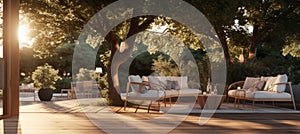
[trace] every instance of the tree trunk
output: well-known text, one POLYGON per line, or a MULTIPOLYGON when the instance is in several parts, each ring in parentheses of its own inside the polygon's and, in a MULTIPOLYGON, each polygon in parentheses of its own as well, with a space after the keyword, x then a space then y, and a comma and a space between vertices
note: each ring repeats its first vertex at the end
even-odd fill
POLYGON ((120 49, 120 47, 119 38, 111 32, 104 38, 112 45, 111 50, 110 63, 108 69, 108 74, 109 92, 108 90, 110 104, 113 105, 123 105, 123 101, 122 101, 119 93, 120 93, 119 79, 118 76, 119 72, 118 72, 120 65, 127 61, 128 60, 133 49, 136 34, 141 31, 145 30, 149 25, 151 23, 154 21, 154 17, 150 17, 149 21, 145 21, 142 25, 139 25, 139 17, 135 17, 137 18, 132 18, 128 34, 127 35, 126 40, 122 42, 122 44, 124 48, 120 49))
POLYGON ((113 33, 109 33, 111 34, 108 34, 108 38, 107 41, 110 42, 111 46, 111 56, 109 64, 107 69, 108 77, 108 81, 107 79, 109 86, 108 95, 110 105, 122 105, 122 103, 123 103, 119 94, 117 88, 116 89, 114 85, 113 78, 114 74, 112 72, 116 69, 112 68, 112 64, 113 56, 117 51, 119 47, 118 38, 114 37, 113 33))
POLYGON ((227 63, 232 63, 231 58, 229 52, 228 45, 226 40, 226 36, 223 28, 215 28, 216 30, 216 32, 218 36, 222 46, 224 52, 224 56, 227 63))
POLYGON ((259 30, 257 25, 254 25, 253 32, 252 41, 250 45, 249 51, 248 60, 251 60, 255 58, 256 56, 257 47, 259 43, 259 35, 260 37, 259 32, 259 30))

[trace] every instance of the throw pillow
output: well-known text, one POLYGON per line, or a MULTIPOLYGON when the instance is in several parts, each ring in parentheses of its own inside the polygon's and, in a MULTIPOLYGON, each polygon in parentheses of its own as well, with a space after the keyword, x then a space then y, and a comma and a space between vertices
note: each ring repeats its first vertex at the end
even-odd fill
POLYGON ((149 83, 151 87, 151 88, 156 89, 166 89, 167 87, 167 83, 166 81, 170 79, 169 77, 155 76, 148 76, 149 83))
POLYGON ((249 89, 251 86, 252 88, 252 86, 256 81, 260 80, 260 78, 250 77, 246 77, 246 79, 243 86, 243 89, 249 89))
POLYGON ((264 86, 266 82, 266 81, 259 80, 255 82, 254 82, 252 86, 250 87, 253 87, 257 89, 258 91, 262 91, 264 86))
POLYGON ((266 82, 264 89, 264 91, 268 91, 273 92, 273 89, 275 85, 274 85, 277 78, 278 77, 269 77, 266 82))
POLYGON ((142 80, 144 84, 148 91, 150 88, 149 80, 147 76, 142 76, 142 80))
POLYGON ((187 85, 188 81, 188 77, 186 76, 180 76, 182 77, 178 76, 179 77, 174 76, 170 78, 171 80, 179 82, 178 83, 178 88, 176 89, 187 89, 188 87, 188 83, 187 85))
MULTIPOLYGON (((286 74, 282 75, 278 75, 276 80, 275 83, 275 84, 278 83, 283 83, 288 82, 288 78, 286 74)), ((281 84, 279 85, 275 85, 273 91, 276 92, 281 93, 285 91, 286 85, 285 84, 281 84)))
POLYGON ((258 91, 258 88, 256 87, 251 87, 247 89, 248 91, 253 92, 258 91))
POLYGON ((180 89, 179 86, 178 81, 167 80, 167 89, 169 90, 174 89, 179 90, 180 89))

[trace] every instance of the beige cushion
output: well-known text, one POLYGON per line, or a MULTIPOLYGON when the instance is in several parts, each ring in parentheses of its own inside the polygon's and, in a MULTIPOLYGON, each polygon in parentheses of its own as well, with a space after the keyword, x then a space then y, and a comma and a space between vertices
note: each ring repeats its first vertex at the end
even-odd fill
MULTIPOLYGON (((246 98, 291 98, 291 95, 288 93, 284 93, 286 92, 282 93, 271 92, 265 91, 256 91, 254 92, 246 91, 246 98)), ((243 92, 235 90, 229 90, 228 92, 228 96, 229 96, 233 97, 235 94, 237 92, 236 96, 237 95, 238 96, 243 96, 243 92)))
POLYGON ((259 80, 255 82, 253 82, 255 83, 251 86, 257 89, 255 90, 262 91, 266 82, 266 81, 259 80))
POLYGON ((261 91, 257 91, 246 95, 247 97, 252 98, 291 98, 291 95, 288 93, 279 93, 275 92, 261 91))
POLYGON ((144 81, 148 82, 149 80, 148 76, 142 76, 142 81, 144 81))
POLYGON ((278 77, 268 77, 264 88, 264 91, 273 91, 273 89, 275 85, 274 85, 277 78, 278 77))
POLYGON ((258 91, 258 88, 256 87, 251 87, 246 90, 252 92, 258 91))
MULTIPOLYGON (((278 75, 276 80, 275 83, 283 83, 288 82, 288 78, 286 74, 282 74, 284 75, 278 75)), ((281 93, 285 91, 286 85, 287 84, 282 84, 280 85, 275 85, 273 89, 274 93, 275 92, 281 93)))
POLYGON ((178 81, 171 80, 167 80, 167 88, 168 90, 172 89, 179 90, 180 88, 178 82, 178 81))
POLYGON ((202 91, 198 89, 188 89, 184 88, 180 90, 179 91, 179 95, 182 96, 189 95, 193 95, 197 96, 198 94, 202 93, 202 91))
POLYGON ((260 80, 260 78, 250 77, 246 77, 246 79, 243 86, 243 89, 248 89, 253 86, 253 85, 256 81, 260 80))
POLYGON ((126 96, 126 93, 121 93, 121 97, 124 99, 126 98, 128 100, 158 100, 164 97, 165 95, 165 93, 163 91, 159 90, 148 90, 148 91, 142 94, 140 93, 132 92, 128 93, 128 96, 126 96))
POLYGON ((244 93, 247 93, 245 95, 249 94, 250 93, 252 92, 247 90, 246 91, 246 92, 238 90, 229 90, 228 92, 228 96, 234 97, 235 96, 244 96, 244 93))
POLYGON ((148 76, 149 83, 151 87, 152 88, 156 89, 161 88, 167 89, 167 80, 170 80, 170 77, 156 76, 148 76))

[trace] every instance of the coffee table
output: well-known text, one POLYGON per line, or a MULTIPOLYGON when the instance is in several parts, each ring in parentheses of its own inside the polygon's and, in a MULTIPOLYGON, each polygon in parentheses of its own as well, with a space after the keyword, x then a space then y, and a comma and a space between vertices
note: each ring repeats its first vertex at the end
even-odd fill
POLYGON ((219 108, 226 97, 226 95, 213 95, 207 94, 209 95, 198 95, 197 100, 198 103, 203 110, 203 108, 208 109, 219 109, 219 108))

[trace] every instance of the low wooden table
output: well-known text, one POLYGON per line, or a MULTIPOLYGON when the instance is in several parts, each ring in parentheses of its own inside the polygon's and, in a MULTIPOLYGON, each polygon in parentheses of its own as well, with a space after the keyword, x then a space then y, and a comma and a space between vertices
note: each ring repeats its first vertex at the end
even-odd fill
POLYGON ((213 95, 207 94, 209 95, 198 95, 197 101, 201 108, 203 109, 205 106, 205 109, 219 109, 219 108, 226 97, 226 95, 213 95))

